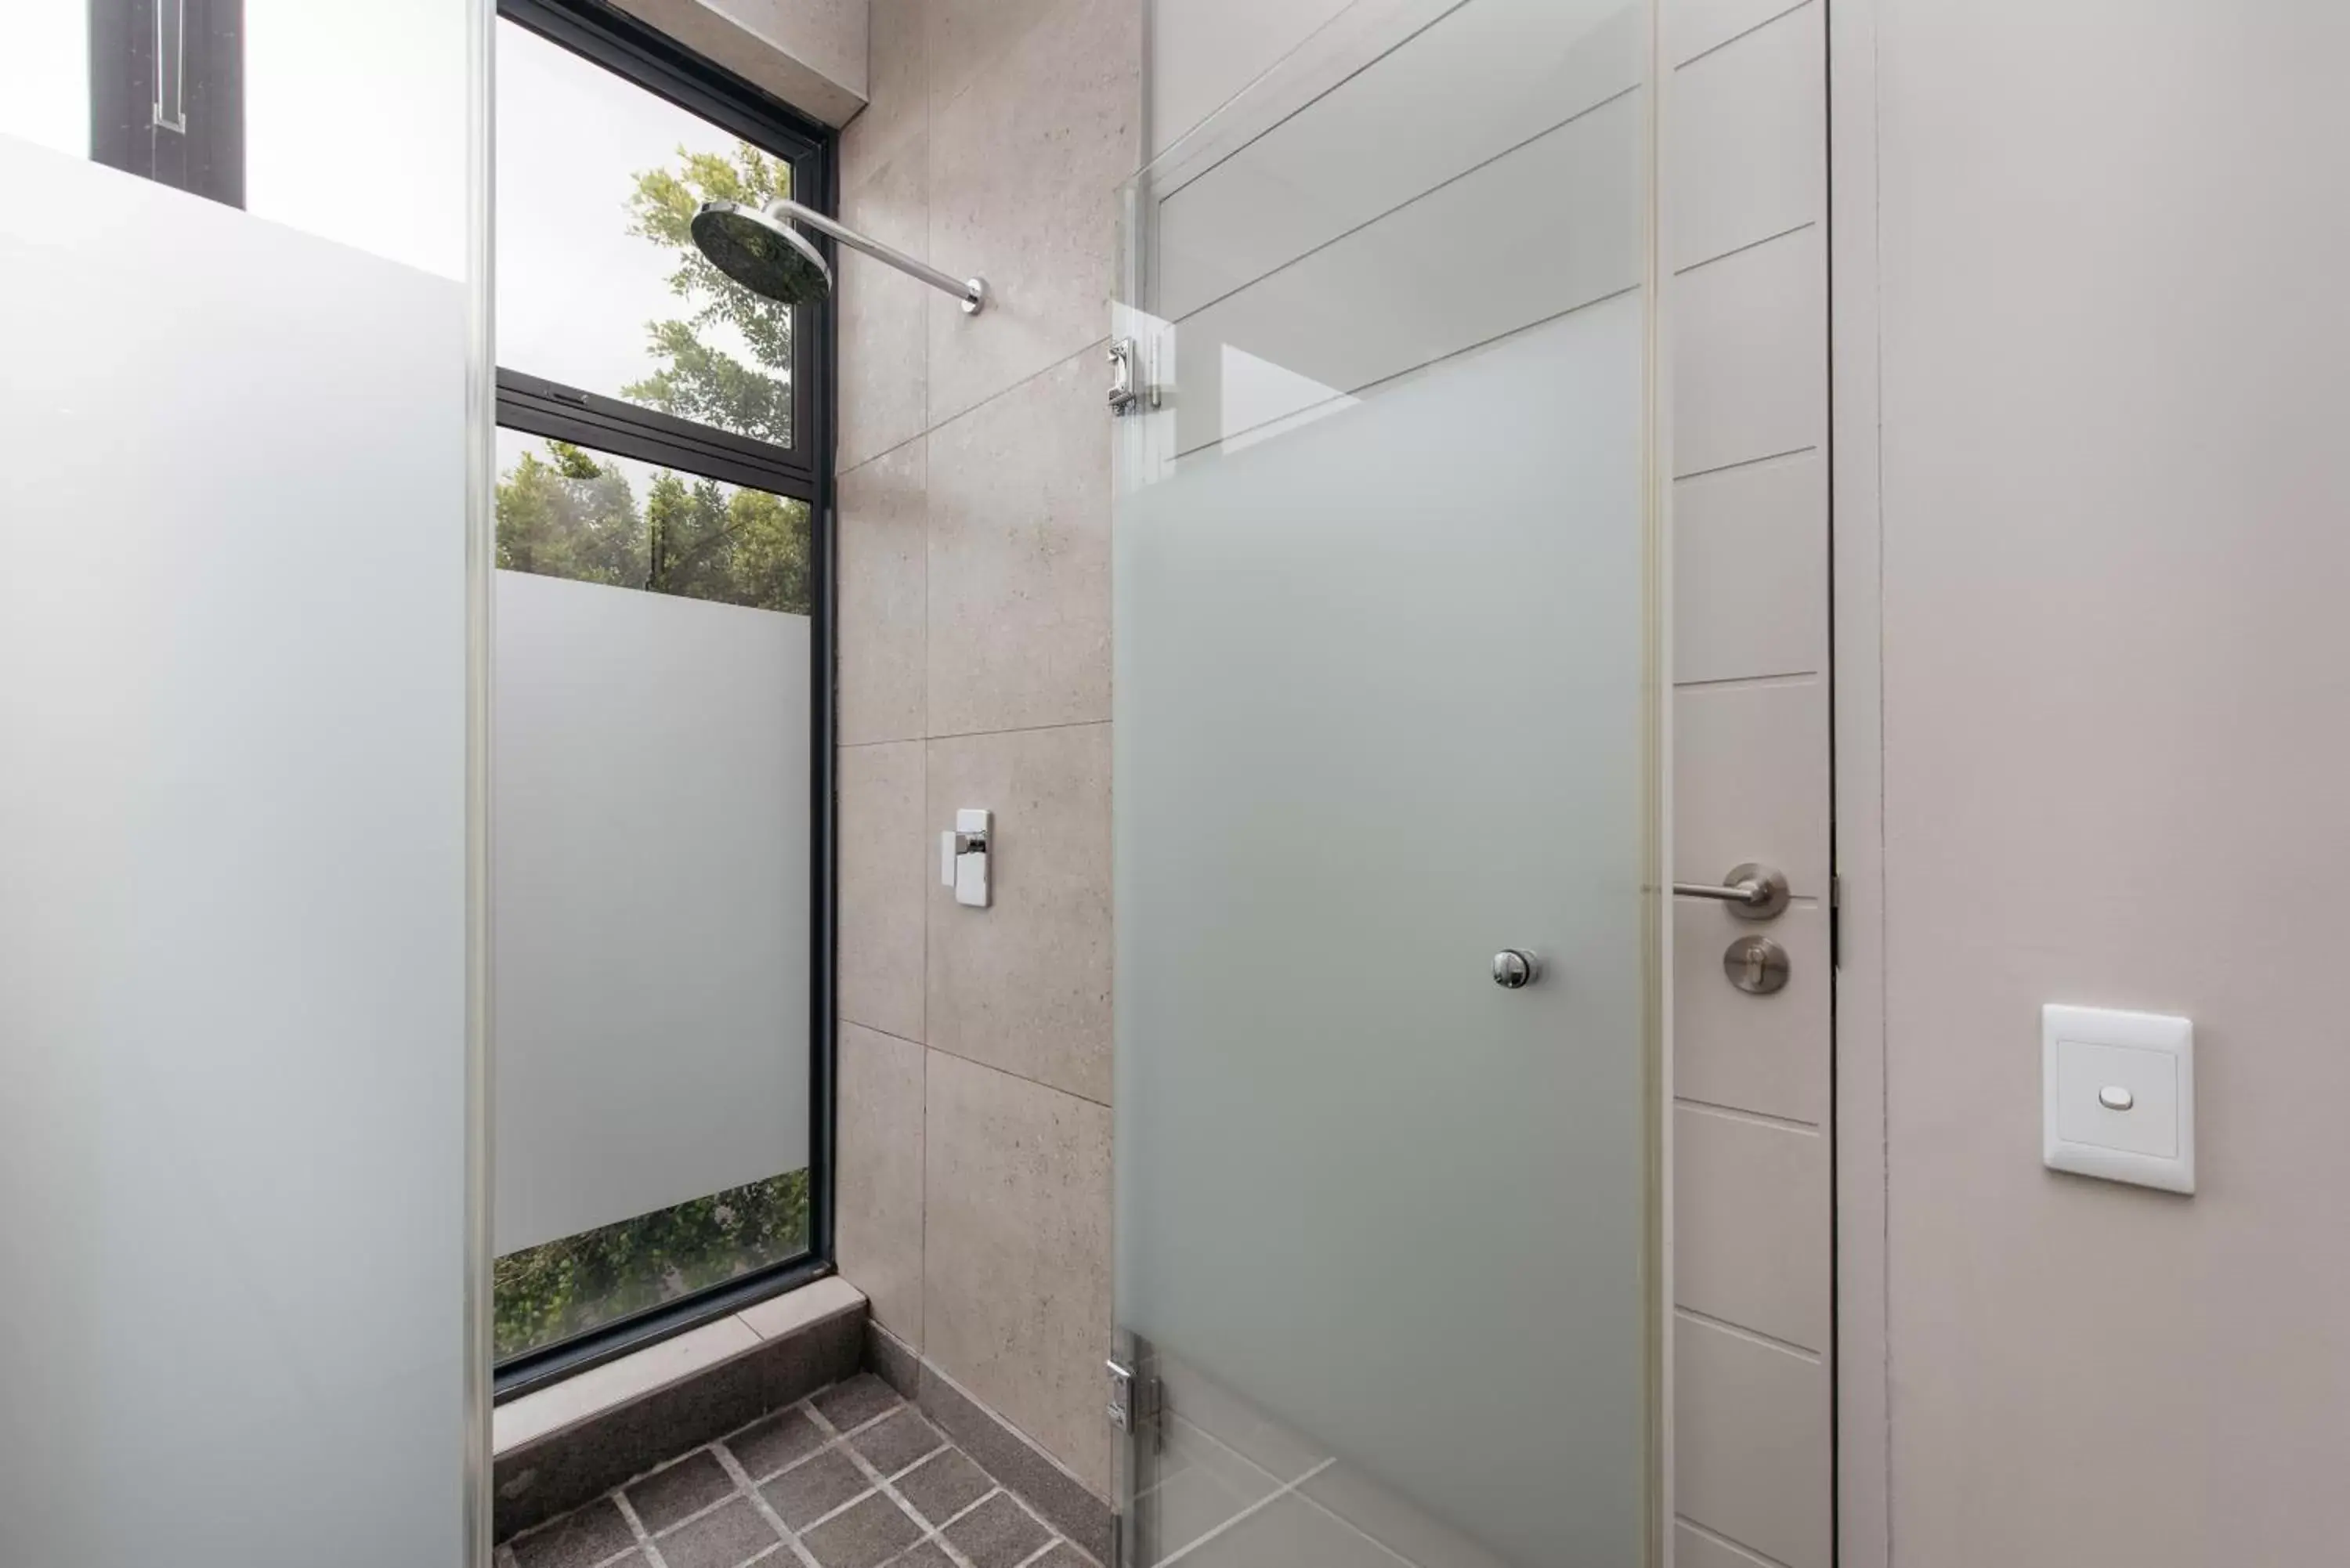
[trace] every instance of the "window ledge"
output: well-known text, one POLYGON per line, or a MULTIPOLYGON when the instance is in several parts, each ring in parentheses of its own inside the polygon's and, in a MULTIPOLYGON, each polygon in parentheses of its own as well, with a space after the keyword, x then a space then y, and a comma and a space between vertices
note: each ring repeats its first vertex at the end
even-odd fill
MULTIPOLYGON (((589 1367, 560 1382, 499 1405, 493 1412, 493 1453, 501 1461, 526 1448, 568 1434, 675 1388, 719 1374, 776 1343, 807 1337, 823 1325, 852 1314, 858 1322, 858 1333, 846 1337, 852 1348, 858 1343, 868 1298, 837 1275, 830 1275, 677 1335, 589 1367)), ((764 1369, 738 1368, 754 1378, 765 1376, 764 1369)), ((857 1351, 851 1348, 848 1360, 853 1370, 857 1351)))

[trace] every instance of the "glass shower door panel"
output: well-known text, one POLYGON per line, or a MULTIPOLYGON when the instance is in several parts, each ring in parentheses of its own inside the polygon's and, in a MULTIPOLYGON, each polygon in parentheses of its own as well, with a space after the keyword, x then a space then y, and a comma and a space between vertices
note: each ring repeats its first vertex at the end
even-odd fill
POLYGON ((1118 1322, 1142 1376, 1124 1505, 1134 1559, 1251 1568, 1344 1563, 1639 1564, 1652 1552, 1655 1318, 1654 584, 1647 504, 1648 313, 1644 13, 1475 0, 1306 97, 1269 106, 1203 156, 1179 144, 1134 190, 1129 329, 1159 382, 1157 409, 1122 422, 1117 522, 1118 1322), (1487 57, 1504 61, 1505 101, 1460 99, 1450 119, 1399 125, 1351 95, 1397 93, 1487 57), (1497 957, 1530 957, 1532 983, 1497 984, 1497 957), (1361 179, 1391 152, 1400 184, 1361 179))

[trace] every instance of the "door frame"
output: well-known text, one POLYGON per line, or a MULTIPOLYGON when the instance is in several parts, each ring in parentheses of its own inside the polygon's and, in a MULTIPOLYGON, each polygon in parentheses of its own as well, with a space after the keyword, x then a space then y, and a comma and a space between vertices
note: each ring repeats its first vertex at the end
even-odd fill
POLYGON ((1879 330, 1877 249, 1877 0, 1825 0, 1827 23, 1831 577, 1831 690, 1838 947, 1833 1012, 1835 1547, 1838 1568, 1887 1568, 1891 1551, 1884 867, 1879 330))

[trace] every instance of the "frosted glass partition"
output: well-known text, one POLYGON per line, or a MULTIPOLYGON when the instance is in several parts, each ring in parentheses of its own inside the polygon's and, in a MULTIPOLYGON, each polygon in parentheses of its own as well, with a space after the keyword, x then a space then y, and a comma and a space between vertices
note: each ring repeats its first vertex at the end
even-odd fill
POLYGON ((1472 0, 1457 7, 1366 6, 1145 173, 1134 189, 1119 333, 1134 333, 1160 387, 1156 410, 1120 422, 1116 530, 1117 1322, 1162 1411, 1124 1468, 1134 1563, 1638 1565, 1658 1551, 1659 961, 1655 532, 1649 511, 1648 12, 1643 5, 1472 0), (1496 956, 1531 954, 1534 984, 1497 985, 1496 956))
POLYGON ((809 1125, 810 623, 806 617, 502 570, 496 587, 497 1252, 507 1253, 807 1166, 809 1125))
MULTIPOLYGON (((470 1366, 468 1172, 468 290, 459 282, 0 133, 0 1563, 211 1568, 445 1568, 469 1561, 467 1443, 487 1419, 470 1366)), ((465 101, 464 5, 378 9, 379 33, 431 23, 418 46, 465 101)), ((470 183, 460 155, 430 167, 462 235, 470 183)))

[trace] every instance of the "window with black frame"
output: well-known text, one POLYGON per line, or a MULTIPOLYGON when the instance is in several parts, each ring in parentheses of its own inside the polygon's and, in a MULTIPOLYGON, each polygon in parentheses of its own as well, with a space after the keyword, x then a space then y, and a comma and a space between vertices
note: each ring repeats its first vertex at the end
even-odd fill
POLYGON ((828 211, 829 145, 822 129, 588 0, 507 0, 498 23, 496 330, 499 372, 494 836, 497 1071, 494 1351, 504 1393, 820 1272, 827 1247, 826 831, 829 670, 824 536, 825 310, 775 305, 726 280, 692 247, 687 223, 702 201, 794 199, 828 211))

